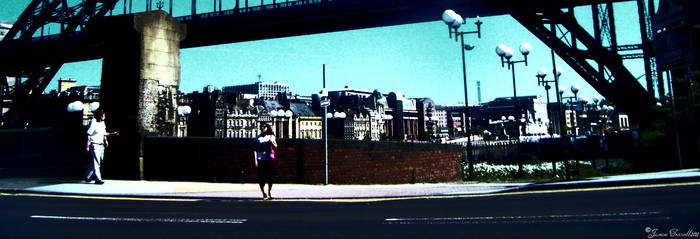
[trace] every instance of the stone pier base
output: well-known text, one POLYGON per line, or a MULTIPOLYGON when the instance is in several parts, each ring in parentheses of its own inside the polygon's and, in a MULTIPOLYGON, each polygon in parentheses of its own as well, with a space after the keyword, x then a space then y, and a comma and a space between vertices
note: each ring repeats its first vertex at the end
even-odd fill
POLYGON ((109 178, 110 171, 118 171, 113 173, 131 179, 142 178, 143 140, 144 136, 176 136, 177 114, 177 94, 180 83, 180 42, 186 35, 186 26, 180 23, 162 10, 138 14, 117 16, 104 19, 94 28, 106 42, 104 52, 101 86, 101 104, 107 115, 106 122, 109 131, 120 131, 120 136, 110 138, 110 146, 107 150, 103 167, 105 176, 109 178))

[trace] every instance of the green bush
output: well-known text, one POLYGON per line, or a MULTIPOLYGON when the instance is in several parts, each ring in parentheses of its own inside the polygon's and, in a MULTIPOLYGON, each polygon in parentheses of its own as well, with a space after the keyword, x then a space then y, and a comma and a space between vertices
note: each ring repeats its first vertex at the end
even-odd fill
MULTIPOLYGON (((552 162, 545 162, 547 163, 533 164, 527 164, 523 165, 523 177, 517 177, 518 165, 500 165, 485 163, 480 163, 474 164, 474 179, 478 181, 502 181, 517 180, 542 179, 563 178, 565 173, 563 162, 556 162, 557 171, 557 175, 553 177, 552 168, 552 162)), ((580 168, 592 168, 591 163, 586 161, 580 161, 580 168)), ((465 163, 463 166, 464 178, 468 173, 468 167, 465 163)), ((570 161, 569 164, 570 172, 574 165, 574 161, 570 161)))

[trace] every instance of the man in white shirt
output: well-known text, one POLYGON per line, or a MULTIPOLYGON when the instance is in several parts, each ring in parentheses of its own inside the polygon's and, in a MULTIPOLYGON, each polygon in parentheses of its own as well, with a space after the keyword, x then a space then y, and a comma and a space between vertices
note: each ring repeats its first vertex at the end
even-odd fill
POLYGON ((107 136, 114 136, 119 135, 119 132, 109 133, 106 131, 106 127, 104 121, 106 116, 102 109, 97 109, 94 113, 94 118, 90 122, 87 132, 88 137, 86 151, 89 152, 92 159, 92 162, 87 171, 84 177, 86 182, 90 182, 94 179, 96 184, 100 185, 104 183, 101 176, 100 169, 100 165, 104 157, 104 150, 108 145, 107 136))

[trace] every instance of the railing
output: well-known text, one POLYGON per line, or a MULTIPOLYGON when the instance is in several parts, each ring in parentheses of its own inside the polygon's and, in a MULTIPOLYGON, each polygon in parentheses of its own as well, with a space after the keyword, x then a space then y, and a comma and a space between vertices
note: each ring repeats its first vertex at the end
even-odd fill
POLYGON ((76 32, 70 32, 63 35, 59 34, 46 35, 44 36, 32 37, 30 41, 32 42, 36 42, 46 40, 52 40, 59 39, 65 37, 77 36, 79 35, 79 31, 74 31, 76 32))
MULTIPOLYGON (((236 8, 227 10, 210 12, 193 15, 175 17, 176 20, 182 22, 190 21, 194 19, 205 19, 224 16, 229 16, 239 14, 244 14, 286 8, 291 8, 319 4, 336 1, 337 0, 297 0, 295 1, 290 1, 254 6, 250 6, 246 8, 236 8)), ((80 31, 76 31, 67 34, 62 37, 60 33, 41 36, 32 37, 31 41, 34 42, 46 40, 53 40, 71 36, 78 36, 80 31)))
POLYGON ((277 9, 284 8, 290 8, 311 5, 317 4, 321 4, 325 2, 331 2, 335 0, 298 0, 296 1, 290 1, 270 4, 266 4, 257 6, 252 6, 245 8, 240 8, 221 11, 218 11, 178 17, 174 18, 181 22, 185 21, 189 21, 193 19, 205 19, 214 17, 235 15, 236 14, 243 14, 264 11, 277 9))

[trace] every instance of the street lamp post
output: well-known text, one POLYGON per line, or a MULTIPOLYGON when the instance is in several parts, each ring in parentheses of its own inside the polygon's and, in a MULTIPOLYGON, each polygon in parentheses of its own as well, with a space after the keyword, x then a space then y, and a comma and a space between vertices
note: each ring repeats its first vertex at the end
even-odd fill
MULTIPOLYGON (((531 50, 531 46, 525 42, 520 45, 519 50, 525 59, 516 61, 511 60, 514 53, 513 49, 503 44, 499 44, 496 48, 496 53, 501 59, 502 67, 505 67, 507 63, 507 68, 511 70, 512 74, 513 88, 514 95, 513 100, 514 104, 513 105, 514 114, 519 117, 518 105, 517 100, 517 94, 515 78, 515 64, 520 63, 524 63, 527 67, 527 57, 531 50)), ((518 130, 517 130, 516 134, 518 158, 518 175, 522 175, 522 161, 520 158, 520 134, 519 125, 517 125, 518 130)), ((519 122, 517 121, 514 123, 519 124, 519 122)))
POLYGON ((84 107, 84 104, 80 101, 74 101, 67 105, 67 109, 66 107, 67 112, 76 112, 83 111, 84 107))
POLYGON ((571 88, 570 89, 574 96, 570 96, 566 97, 563 96, 564 91, 564 87, 560 87, 559 92, 560 97, 563 101, 564 99, 568 100, 568 107, 571 112, 571 116, 572 134, 574 137, 578 136, 577 129, 578 125, 576 121, 577 121, 575 110, 576 109, 571 106, 574 104, 578 103, 578 99, 577 94, 579 91, 579 86, 576 84, 572 84, 571 88))
POLYGON ((588 103, 590 102, 590 98, 586 96, 581 96, 579 102, 578 102, 581 106, 581 112, 579 115, 581 128, 583 128, 583 131, 584 135, 589 135, 591 131, 590 122, 590 106, 588 103))
MULTIPOLYGON (((556 78, 553 80, 545 80, 547 73, 547 69, 543 67, 538 70, 536 76, 538 80, 538 85, 540 86, 544 85, 546 91, 547 107, 546 106, 547 111, 548 121, 551 122, 549 106, 550 104, 549 91, 552 87, 548 83, 552 82, 556 83, 556 78)), ((552 163, 553 174, 555 178, 556 176, 557 169, 556 164, 556 160, 552 159, 552 163)), ((554 135, 551 123, 547 125, 550 136, 551 138, 554 135)), ((557 67, 555 74, 560 76, 561 72, 561 68, 557 67)), ((562 133, 560 131, 560 137, 562 137, 562 133)), ((559 101, 559 97, 557 97, 557 101, 559 101)))
POLYGON ((184 106, 178 106, 177 109, 178 120, 177 133, 177 137, 185 137, 186 135, 186 124, 188 115, 191 113, 191 107, 186 105, 184 106), (183 130, 183 126, 184 124, 184 128, 183 130))
POLYGON ((437 116, 433 115, 434 116, 429 117, 429 122, 431 126, 432 124, 431 130, 430 130, 432 135, 434 139, 438 140, 439 138, 438 129, 438 125, 439 119, 437 116))
MULTIPOLYGON (((323 122, 322 126, 323 130, 324 154, 324 185, 328 185, 328 158, 327 127, 327 107, 329 106, 329 102, 327 98, 328 96, 328 92, 326 88, 326 68, 324 63, 323 65, 323 87, 321 93, 321 104, 323 107, 323 122)), ((246 8, 247 6, 247 0, 246 2, 246 8)))
MULTIPOLYGON (((348 115, 344 112, 335 112, 331 113, 329 112, 327 113, 326 114, 326 119, 330 119, 333 121, 329 124, 336 125, 338 125, 338 122, 345 119, 347 116, 348 115)), ((337 130, 333 130, 335 131, 333 135, 335 137, 337 137, 336 139, 346 139, 344 134, 340 136, 342 136, 342 138, 338 138, 339 136, 339 135, 335 134, 339 132, 337 130)), ((342 126, 343 124, 344 126, 344 122, 340 122, 342 126)), ((355 135, 353 135, 351 137, 355 138, 355 135)))
POLYGON ((606 131, 607 131, 610 124, 611 124, 610 115, 614 109, 614 106, 604 105, 600 108, 602 108, 603 117, 602 122, 602 130, 601 134, 603 135, 603 148, 605 156, 605 167, 609 166, 608 153, 609 148, 608 146, 607 135, 606 131))
MULTIPOLYGON (((577 135, 577 130, 576 115, 575 110, 572 106, 577 100, 577 94, 579 90, 579 86, 573 83, 570 89, 574 96, 564 97, 563 95, 565 88, 560 85, 558 90, 560 102, 563 102, 566 98, 568 101, 568 107, 571 112, 571 119, 572 131, 571 136, 573 136, 572 140, 567 140, 565 148, 569 148, 574 149, 571 145, 575 139, 577 135)), ((569 159, 567 154, 565 161, 564 159, 564 163, 566 174, 566 178, 569 179, 570 175, 568 163, 569 159)), ((560 106, 560 112, 564 110, 560 106)), ((563 112, 559 114, 563 117, 563 112)), ((563 119, 559 122, 564 123, 563 119)), ((567 134, 567 139, 569 136, 567 134)), ((559 128, 563 128, 563 126, 559 128)))
POLYGON ((465 116, 463 120, 463 126, 464 124, 467 138, 467 151, 468 173, 467 179, 471 181, 473 178, 474 171, 473 160, 473 152, 471 140, 471 126, 469 109, 468 104, 468 91, 466 75, 466 68, 465 51, 474 49, 474 45, 464 44, 464 34, 477 34, 479 39, 481 35, 481 25, 483 24, 477 16, 477 22, 473 23, 477 26, 477 31, 463 32, 458 30, 461 25, 464 24, 463 18, 452 10, 448 9, 443 12, 442 19, 448 27, 449 35, 451 39, 453 30, 455 34, 455 42, 458 36, 461 40, 460 49, 462 56, 463 78, 464 84, 465 106, 465 116))
MULTIPOLYGON (((543 67, 538 70, 536 76, 538 80, 538 85, 540 86, 544 86, 544 87, 546 91, 547 107, 547 111, 548 121, 551 122, 551 113, 549 109, 550 102, 549 91, 552 87, 548 84, 551 83, 555 83, 556 79, 554 80, 545 80, 546 75, 547 77, 548 72, 546 68, 543 67)), ((557 65, 555 73, 557 78, 561 76, 563 69, 557 65)), ((554 131, 550 123, 548 126, 548 132, 551 138, 554 134, 554 131)), ((557 96, 557 101, 559 101, 559 99, 557 96)), ((561 131, 560 134, 561 136, 561 131)))
POLYGON ((273 110, 269 112, 269 114, 273 122, 274 127, 278 138, 289 138, 291 135, 287 129, 292 128, 288 125, 286 126, 287 130, 285 130, 285 120, 289 124, 293 115, 293 113, 289 110, 286 111, 282 109, 277 109, 279 110, 273 110), (286 120, 285 119, 287 118, 290 118, 286 120))
POLYGON ((595 120, 594 118, 593 120, 591 116, 588 117, 592 120, 590 121, 598 122, 597 128, 596 129, 596 133, 600 133, 601 137, 603 134, 601 130, 602 125, 600 121, 602 109, 602 107, 598 104, 601 100, 601 96, 594 94, 591 99, 593 102, 593 110, 595 113, 595 120))

